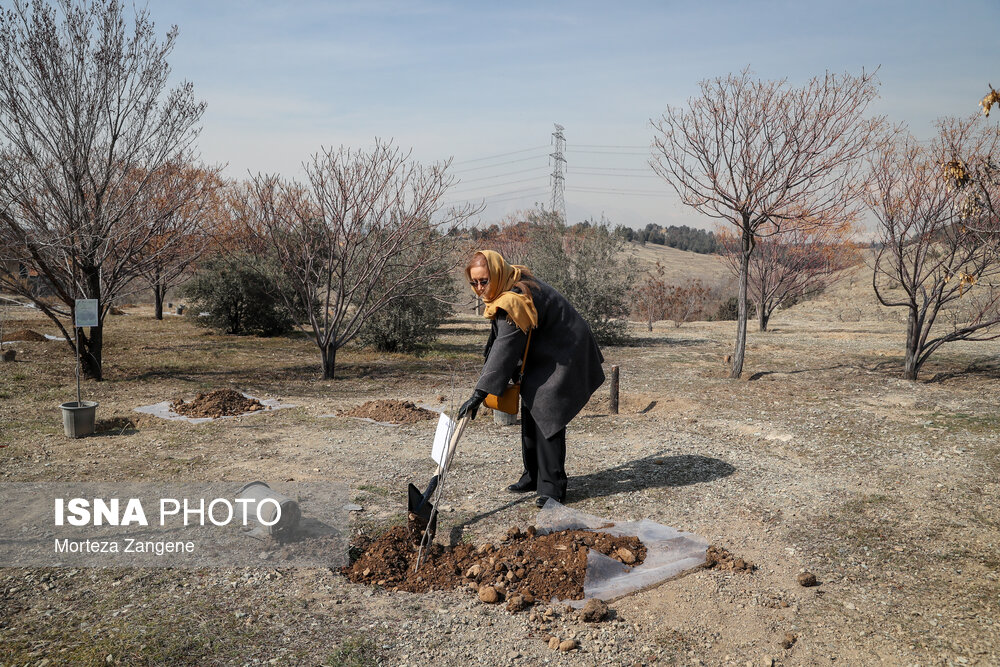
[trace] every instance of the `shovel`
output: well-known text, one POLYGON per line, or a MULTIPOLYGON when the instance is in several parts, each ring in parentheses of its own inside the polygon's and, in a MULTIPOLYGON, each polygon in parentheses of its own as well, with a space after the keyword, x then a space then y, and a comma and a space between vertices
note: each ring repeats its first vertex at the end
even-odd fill
POLYGON ((423 532, 421 544, 429 543, 433 538, 436 529, 437 513, 431 498, 439 502, 442 484, 455 452, 459 440, 469 419, 467 415, 455 423, 443 416, 435 440, 434 456, 438 463, 437 471, 430 480, 426 490, 422 492, 411 482, 408 487, 408 516, 412 522, 411 531, 416 535, 423 532))

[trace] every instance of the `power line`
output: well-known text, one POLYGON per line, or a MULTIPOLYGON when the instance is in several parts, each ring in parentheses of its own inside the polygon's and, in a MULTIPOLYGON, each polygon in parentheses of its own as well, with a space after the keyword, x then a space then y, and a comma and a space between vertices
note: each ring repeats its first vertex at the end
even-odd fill
POLYGON ((496 197, 500 197, 508 195, 512 195, 527 196, 535 194, 543 194, 549 191, 545 188, 527 188, 505 192, 497 193, 483 197, 475 197, 458 200, 453 200, 445 203, 444 205, 452 205, 452 204, 482 200, 487 201, 494 201, 496 197))
POLYGON ((573 168, 573 171, 588 170, 618 171, 626 171, 647 172, 647 173, 652 171, 651 167, 639 168, 630 168, 608 167, 579 166, 573 168))
POLYGON ((572 187, 566 189, 570 191, 597 194, 624 194, 642 196, 668 196, 670 192, 665 192, 649 190, 641 190, 605 188, 588 188, 572 187))
POLYGON ((658 175, 652 174, 633 174, 611 173, 600 173, 596 172, 579 174, 575 169, 569 173, 585 177, 596 176, 602 177, 623 178, 651 178, 655 179, 660 178, 658 175))
POLYGON ((452 165, 465 164, 473 162, 478 162, 493 159, 500 157, 504 157, 521 153, 537 150, 547 149, 549 146, 538 146, 540 147, 535 147, 524 149, 478 158, 465 160, 451 163, 452 165))
POLYGON ((487 180, 536 171, 548 168, 544 165, 540 165, 540 166, 514 171, 471 179, 459 179, 461 184, 463 184, 487 180))
POLYGON ((516 159, 494 164, 477 167, 473 167, 461 170, 456 170, 460 173, 489 169, 510 164, 534 160, 545 157, 544 155, 538 155, 525 158, 516 159))
POLYGON ((538 181, 538 178, 525 178, 527 179, 522 179, 489 185, 476 187, 471 189, 459 190, 454 191, 455 195, 466 192, 470 192, 487 188, 500 187, 513 184, 527 182, 538 181))
POLYGON ((646 152, 613 151, 601 150, 585 150, 569 149, 568 152, 575 153, 606 155, 641 155, 645 156, 650 153, 646 152))
POLYGON ((584 148, 606 148, 638 150, 647 149, 650 147, 648 146, 633 146, 611 145, 596 145, 574 144, 575 147, 584 148))

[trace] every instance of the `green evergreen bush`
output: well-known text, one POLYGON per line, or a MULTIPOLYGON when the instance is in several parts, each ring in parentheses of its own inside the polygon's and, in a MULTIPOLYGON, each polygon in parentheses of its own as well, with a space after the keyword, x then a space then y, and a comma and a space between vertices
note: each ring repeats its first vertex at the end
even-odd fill
POLYGON ((219 329, 228 334, 268 337, 290 332, 304 313, 300 307, 295 314, 279 299, 276 287, 279 281, 284 279, 266 262, 257 257, 237 255, 225 257, 214 257, 203 263, 195 275, 182 289, 181 294, 193 302, 190 313, 200 325, 219 329), (208 316, 198 316, 202 312, 207 312, 208 316))

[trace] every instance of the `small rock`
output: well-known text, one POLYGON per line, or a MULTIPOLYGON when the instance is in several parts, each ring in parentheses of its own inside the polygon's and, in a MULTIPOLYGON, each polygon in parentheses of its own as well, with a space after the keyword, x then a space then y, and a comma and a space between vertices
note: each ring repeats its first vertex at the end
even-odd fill
POLYGON ((797 635, 790 632, 786 632, 783 639, 780 643, 781 647, 785 649, 790 649, 795 643, 797 639, 797 635))
POLYGON ((512 613, 516 613, 523 610, 528 606, 522 596, 518 595, 512 595, 508 600, 506 607, 507 611, 512 613))
POLYGON ((483 586, 479 588, 478 596, 481 601, 488 604, 494 604, 499 602, 500 597, 496 589, 491 586, 483 586))
POLYGON ((514 650, 513 650, 508 653, 507 658, 513 660, 518 658, 522 656, 521 655, 518 651, 514 650))
POLYGON ((466 571, 465 576, 468 578, 473 578, 478 577, 481 573, 482 569, 480 564, 475 564, 466 571))
POLYGON ((609 609, 607 604, 602 600, 591 598, 584 605, 581 615, 582 620, 588 622, 599 622, 603 620, 607 617, 609 609))
POLYGON ((804 587, 810 587, 818 585, 818 581, 816 577, 813 573, 807 571, 799 574, 797 579, 799 584, 804 587))
POLYGON ((635 562, 636 558, 633 552, 625 548, 621 548, 616 551, 616 555, 620 558, 623 563, 628 564, 632 564, 635 562))
POLYGON ((558 644, 558 649, 563 652, 567 652, 573 650, 577 648, 577 642, 572 639, 568 639, 563 641, 558 644))
POLYGON ((548 645, 551 650, 558 650, 561 643, 558 637, 553 636, 548 640, 548 645))

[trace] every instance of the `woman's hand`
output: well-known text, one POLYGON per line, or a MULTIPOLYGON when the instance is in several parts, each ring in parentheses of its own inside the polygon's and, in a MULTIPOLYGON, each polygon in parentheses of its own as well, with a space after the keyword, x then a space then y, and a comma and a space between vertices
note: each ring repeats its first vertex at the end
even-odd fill
POLYGON ((484 391, 476 389, 471 398, 464 403, 460 408, 458 412, 458 419, 461 419, 468 413, 471 420, 475 419, 478 410, 487 395, 484 391))

